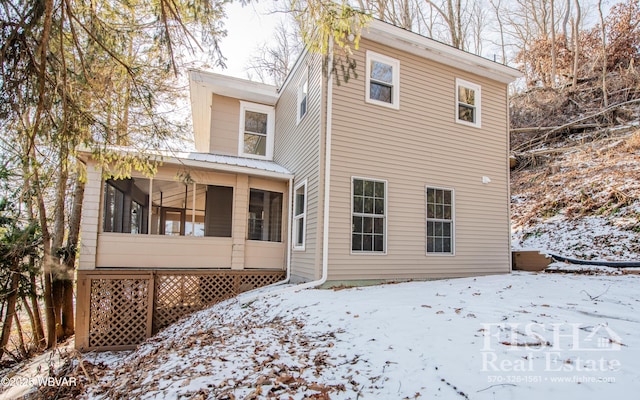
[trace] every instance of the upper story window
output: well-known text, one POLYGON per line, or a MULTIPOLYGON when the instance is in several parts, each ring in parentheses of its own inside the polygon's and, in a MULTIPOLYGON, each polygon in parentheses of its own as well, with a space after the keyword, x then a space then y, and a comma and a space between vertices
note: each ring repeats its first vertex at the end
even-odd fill
POLYGON ((398 60, 379 54, 367 50, 366 57, 366 91, 365 98, 366 102, 396 109, 399 109, 399 74, 400 64, 398 60))
POLYGON ((239 154, 243 156, 266 159, 272 159, 273 153, 273 147, 274 125, 275 115, 273 107, 260 104, 250 103, 241 101, 240 114, 240 129, 239 154))
POLYGON ((456 79, 456 122, 476 127, 481 127, 481 86, 460 79, 456 79))
POLYGON ((308 105, 308 72, 306 72, 299 84, 298 88, 297 103, 297 123, 299 123, 307 113, 308 105))

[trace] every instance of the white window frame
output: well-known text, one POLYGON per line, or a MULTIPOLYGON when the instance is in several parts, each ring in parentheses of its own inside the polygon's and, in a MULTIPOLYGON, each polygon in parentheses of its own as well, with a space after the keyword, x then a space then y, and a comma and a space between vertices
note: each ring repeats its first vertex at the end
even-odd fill
POLYGON ((434 185, 425 185, 424 193, 425 197, 425 253, 427 256, 444 257, 448 257, 455 256, 456 240, 455 241, 456 231, 456 220, 455 191, 453 188, 434 185), (451 222, 451 252, 428 252, 428 221, 445 222, 451 222), (449 220, 432 218, 428 218, 428 202, 427 193, 428 189, 443 190, 451 191, 451 219, 449 220))
POLYGON ((243 157, 267 160, 273 160, 275 116, 275 112, 274 107, 261 104, 240 101, 239 136, 238 154, 243 157), (244 152, 245 119, 246 113, 248 111, 256 112, 258 113, 267 114, 267 138, 265 155, 258 155, 244 152))
POLYGON ((479 85, 462 79, 456 78, 455 93, 455 115, 456 123, 478 128, 481 128, 481 86, 479 85), (475 122, 471 122, 460 119, 459 110, 460 99, 459 98, 459 89, 461 86, 473 90, 475 93, 475 105, 473 106, 475 111, 475 122))
POLYGON ((367 50, 366 55, 366 72, 365 87, 365 102, 398 110, 400 106, 400 61, 396 59, 371 51, 367 50), (380 62, 392 66, 393 71, 392 84, 392 90, 391 95, 392 99, 391 103, 384 102, 370 97, 371 95, 370 85, 371 81, 371 62, 374 61, 380 62))
POLYGON ((380 182, 384 183, 385 187, 384 200, 385 200, 384 207, 384 216, 383 214, 384 224, 383 251, 353 251, 353 230, 351 229, 349 234, 350 236, 350 255, 387 255, 388 231, 388 181, 384 179, 356 176, 351 176, 351 207, 350 226, 352 226, 354 216, 366 216, 371 214, 357 213, 354 212, 354 181, 357 180, 380 182))
POLYGON ((306 179, 294 187, 293 197, 294 197, 292 214, 293 216, 293 249, 299 251, 304 251, 306 246, 306 219, 308 199, 307 194, 307 181, 306 179), (295 214, 297 209, 297 194, 298 190, 304 186, 304 197, 303 212, 298 215, 295 214), (298 220, 303 219, 302 232, 302 243, 300 244, 297 243, 298 233, 298 220))
POLYGON ((303 76, 298 85, 297 98, 297 115, 296 124, 298 125, 304 118, 308 114, 309 108, 309 74, 307 70, 303 76), (305 113, 301 116, 301 106, 302 102, 306 97, 306 104, 305 113), (304 91, 306 87, 306 92, 304 91))

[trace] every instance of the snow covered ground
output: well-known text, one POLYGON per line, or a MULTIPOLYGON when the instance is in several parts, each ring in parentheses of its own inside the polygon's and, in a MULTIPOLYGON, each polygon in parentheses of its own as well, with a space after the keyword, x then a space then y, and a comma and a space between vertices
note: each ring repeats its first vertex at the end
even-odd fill
POLYGON ((610 217, 590 216, 572 220, 567 218, 560 214, 531 226, 524 227, 520 226, 512 231, 512 250, 535 250, 567 257, 588 260, 627 261, 640 261, 640 227, 638 217, 640 213, 640 205, 638 205, 633 217, 622 217, 616 218, 610 217))
POLYGON ((260 299, 245 306, 233 299, 198 313, 166 329, 131 353, 87 354, 85 360, 106 364, 105 375, 84 394, 84 398, 141 398, 145 399, 186 398, 245 399, 262 398, 401 399, 405 398, 480 399, 577 399, 630 398, 640 385, 640 277, 631 275, 591 275, 515 273, 508 275, 395 284, 339 290, 312 290, 284 293, 260 299))

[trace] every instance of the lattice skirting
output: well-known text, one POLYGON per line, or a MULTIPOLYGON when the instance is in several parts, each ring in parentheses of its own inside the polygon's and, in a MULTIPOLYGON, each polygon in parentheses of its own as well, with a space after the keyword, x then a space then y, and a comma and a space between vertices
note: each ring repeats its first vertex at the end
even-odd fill
POLYGON ((253 272, 237 273, 233 271, 227 271, 214 274, 202 273, 195 274, 191 273, 167 273, 161 272, 157 273, 155 281, 155 288, 153 322, 153 333, 175 322, 183 316, 234 296, 243 292, 274 283, 284 278, 284 274, 281 270, 276 274, 269 274, 253 272))
POLYGON ((271 284, 284 279, 284 271, 276 270, 195 270, 147 271, 115 270, 103 271, 78 271, 77 321, 76 328, 76 348, 83 350, 114 350, 132 348, 156 332, 186 315, 243 292, 271 284))

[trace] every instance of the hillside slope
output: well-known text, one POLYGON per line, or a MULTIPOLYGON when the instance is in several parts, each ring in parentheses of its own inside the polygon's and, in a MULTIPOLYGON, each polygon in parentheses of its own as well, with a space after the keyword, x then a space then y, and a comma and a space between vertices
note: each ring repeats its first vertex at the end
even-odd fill
MULTIPOLYGON (((539 158, 528 167, 511 172, 512 201, 512 248, 517 249, 536 249, 565 256, 587 259, 622 260, 640 260, 640 129, 626 129, 624 134, 581 144, 580 138, 572 137, 554 147, 571 148, 562 152, 549 151, 550 156, 539 158)), ((536 154, 545 154, 544 150, 536 154)))

